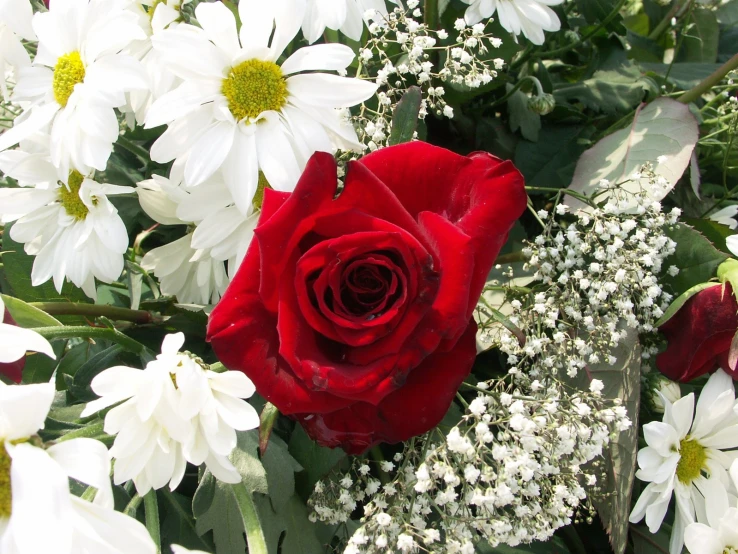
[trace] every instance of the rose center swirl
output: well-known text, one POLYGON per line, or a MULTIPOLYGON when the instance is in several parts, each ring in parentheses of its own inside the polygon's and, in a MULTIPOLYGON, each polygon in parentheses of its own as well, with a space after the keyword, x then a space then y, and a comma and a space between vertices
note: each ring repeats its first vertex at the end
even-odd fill
POLYGON ((269 110, 278 111, 285 105, 287 98, 287 86, 280 67, 272 62, 255 59, 249 59, 233 67, 222 83, 221 91, 227 100, 229 109, 234 117, 238 121, 246 120, 247 123, 264 112, 269 110))

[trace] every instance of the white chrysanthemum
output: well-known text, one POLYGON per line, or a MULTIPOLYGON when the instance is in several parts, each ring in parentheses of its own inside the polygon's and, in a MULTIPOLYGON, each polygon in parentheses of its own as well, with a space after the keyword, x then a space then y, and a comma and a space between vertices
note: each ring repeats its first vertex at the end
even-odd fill
POLYGON ((544 31, 554 32, 560 30, 560 23, 557 14, 547 6, 562 4, 563 0, 462 0, 469 5, 465 13, 466 24, 472 25, 484 20, 488 20, 496 12, 500 23, 505 30, 517 36, 522 32, 533 44, 540 45, 544 43, 544 31))
POLYGON ((14 325, 7 324, 2 322, 5 311, 5 306, 2 297, 0 297, 0 363, 9 363, 17 360, 25 356, 26 352, 30 351, 43 353, 52 358, 56 358, 55 354, 51 345, 46 339, 31 329, 27 329, 14 325))
POLYGON ((304 16, 305 3, 288 0, 242 0, 238 6, 242 24, 238 34, 234 14, 220 2, 198 4, 196 15, 202 28, 184 24, 152 36, 153 45, 171 71, 184 80, 183 84, 160 98, 151 106, 146 121, 147 128, 169 123, 167 131, 153 145, 150 156, 160 163, 175 159, 184 164, 184 181, 187 186, 199 186, 220 169, 236 204, 243 214, 250 214, 261 170, 272 188, 283 191, 292 191, 310 155, 317 151, 333 151, 336 147, 360 149, 354 129, 341 118, 337 109, 355 105, 370 97, 376 89, 374 83, 328 74, 323 71, 344 71, 354 58, 353 50, 343 44, 322 44, 298 49, 279 66, 276 61, 298 32, 304 16))
POLYGON ((120 276, 124 263, 123 257, 128 245, 128 237, 125 225, 107 196, 135 192, 133 188, 99 183, 74 170, 61 176, 44 153, 30 153, 19 150, 0 153, 0 170, 19 181, 21 185, 35 183, 34 187, 0 188, 0 223, 15 222, 10 231, 11 238, 25 245, 26 253, 36 256, 31 276, 33 286, 37 286, 52 278, 59 293, 66 277, 92 298, 96 298, 95 278, 108 284, 120 276))
POLYGON ((236 430, 248 430, 259 426, 259 416, 245 400, 255 392, 254 386, 244 374, 235 372, 217 373, 205 369, 188 355, 178 353, 184 342, 184 334, 178 333, 164 337, 162 353, 143 370, 120 366, 107 369, 93 379, 91 387, 101 398, 88 404, 83 412, 83 417, 123 401, 105 416, 105 433, 117 435, 111 453, 115 460, 114 481, 118 484, 133 479, 139 495, 168 484, 172 491, 178 486, 184 474, 186 462, 198 465, 205 463, 216 478, 229 483, 240 482, 240 476, 227 457, 236 445, 236 430))
POLYGON ((339 31, 353 40, 360 40, 366 19, 365 15, 368 10, 384 15, 387 13, 384 0, 308 0, 302 25, 303 35, 311 44, 321 37, 326 28, 339 31))
POLYGON ((0 552, 7 554, 36 554, 42 552, 61 554, 92 552, 103 554, 154 554, 156 548, 145 527, 136 520, 114 510, 112 489, 109 481, 110 455, 102 443, 92 439, 80 438, 58 443, 45 450, 28 441, 42 428, 55 394, 53 384, 9 386, 0 383, 0 552), (91 503, 72 495, 69 490, 69 477, 97 488, 95 500, 91 503))
MULTIPOLYGON (((684 537, 686 546, 690 554, 730 554, 738 552, 738 509, 735 505, 731 506, 728 494, 723 487, 714 487, 706 492, 706 513, 707 525, 702 523, 693 523, 687 526, 684 537)), ((738 460, 734 460, 730 468, 730 474, 734 487, 738 487, 738 460)), ((736 497, 731 497, 734 505, 736 497)))
POLYGON ((128 96, 129 100, 128 105, 121 110, 134 117, 128 121, 129 127, 134 127, 134 121, 140 125, 144 124, 146 114, 153 101, 170 91, 181 82, 167 67, 153 48, 151 42, 151 36, 171 26, 175 26, 181 17, 180 11, 183 5, 191 0, 131 0, 130 8, 137 16, 139 25, 146 35, 146 39, 134 42, 130 47, 129 52, 135 59, 140 60, 148 79, 149 88, 131 91, 128 96))
POLYGON ((0 0, 0 89, 4 99, 8 99, 8 92, 5 77, 7 71, 12 68, 24 67, 30 65, 30 58, 20 39, 35 41, 36 37, 31 24, 33 15, 32 8, 28 0, 0 0))
POLYGON ((142 261, 142 266, 157 275, 161 282, 161 290, 164 294, 176 296, 180 302, 201 304, 216 303, 225 290, 229 281, 224 262, 228 262, 228 274, 234 275, 243 258, 252 238, 259 214, 254 211, 245 217, 236 206, 228 189, 220 179, 212 179, 200 186, 187 189, 175 185, 168 179, 155 175, 151 179, 138 184, 140 202, 148 215, 160 223, 171 225, 184 224, 197 226, 194 231, 171 243, 147 252, 142 261))
POLYGON ((734 411, 736 403, 732 378, 720 369, 707 381, 700 395, 695 409, 693 392, 673 403, 663 398, 665 411, 662 422, 652 422, 643 426, 644 437, 648 445, 638 452, 639 469, 635 476, 648 483, 630 514, 630 521, 634 523, 645 518, 650 531, 654 533, 660 528, 672 496, 676 497, 676 513, 670 544, 671 554, 679 554, 682 550, 685 527, 696 521, 705 522, 705 492, 711 488, 724 489, 728 484, 728 468, 731 458, 721 451, 738 447, 738 417, 734 411))
POLYGON ((142 67, 134 58, 119 53, 135 39, 144 39, 145 35, 136 22, 136 16, 126 9, 128 0, 71 0, 51 2, 50 11, 34 14, 33 27, 39 40, 37 53, 32 66, 20 69, 12 98, 17 101, 30 101, 30 108, 16 120, 14 127, 0 136, 0 151, 8 148, 48 126, 51 136, 50 150, 53 164, 65 173, 75 168, 86 174, 92 169, 104 170, 120 130, 114 109, 126 103, 125 92, 148 87, 142 67))

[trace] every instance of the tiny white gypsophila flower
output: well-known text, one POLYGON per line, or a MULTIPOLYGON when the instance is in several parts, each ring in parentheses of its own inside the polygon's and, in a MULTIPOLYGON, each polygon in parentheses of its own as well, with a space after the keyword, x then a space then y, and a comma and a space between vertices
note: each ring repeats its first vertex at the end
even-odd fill
POLYGON ((471 25, 490 18, 496 12, 500 23, 507 31, 515 35, 522 33, 534 44, 541 45, 544 41, 544 31, 554 32, 560 30, 560 23, 557 14, 547 6, 560 4, 565 0, 462 0, 469 5, 465 13, 465 19, 467 24, 471 25))
POLYGON ((128 0, 91 0, 70 2, 51 2, 49 11, 35 13, 32 24, 39 40, 37 53, 31 66, 20 69, 12 97, 14 101, 29 101, 31 106, 15 121, 14 127, 0 135, 0 152, 47 128, 51 136, 50 147, 52 163, 65 174, 74 168, 86 174, 93 169, 104 171, 119 132, 115 109, 126 104, 125 93, 137 89, 146 89, 147 83, 142 67, 134 58, 121 53, 133 40, 144 39, 145 35, 136 22, 136 16, 126 9, 128 0))
POLYGON ((61 292, 65 277, 92 298, 96 298, 95 278, 108 284, 120 277, 124 264, 123 256, 128 246, 128 235, 123 221, 107 196, 134 193, 132 188, 96 182, 74 168, 67 173, 63 173, 52 165, 48 148, 49 136, 36 134, 33 141, 24 141, 23 149, 0 152, 0 171, 18 180, 21 188, 0 188, 0 223, 15 222, 10 231, 11 238, 23 244, 25 252, 35 257, 31 275, 32 286, 38 286, 52 278, 57 291, 61 292))
POLYGON ((8 100, 8 91, 5 77, 8 70, 29 66, 31 62, 28 54, 21 40, 36 41, 36 36, 31 24, 33 13, 31 5, 28 0, 0 0, 0 90, 4 99, 8 100))
POLYGON ((654 534, 661 526, 672 496, 676 496, 676 512, 670 544, 670 553, 678 554, 683 550, 685 526, 698 521, 705 524, 705 491, 709 488, 725 489, 728 478, 728 468, 731 458, 721 451, 738 447, 738 416, 735 412, 735 391, 731 377, 720 368, 708 380, 701 392, 695 409, 694 392, 672 403, 663 398, 665 408, 663 422, 652 422, 643 426, 644 437, 648 445, 638 452, 639 469, 635 476, 648 483, 630 514, 630 521, 636 523, 645 517, 650 531, 654 534))
POLYGON ((78 438, 58 443, 46 449, 38 446, 36 435, 43 426, 55 394, 52 383, 8 386, 0 382, 0 552, 11 554, 36 554, 42 552, 61 554, 92 552, 103 554, 155 554, 156 547, 145 527, 135 519, 113 510, 113 493, 109 478, 110 457, 105 445, 93 439, 78 438), (70 477, 98 489, 92 503, 71 494, 69 487, 70 477))
POLYGON ((117 435, 110 453, 115 460, 114 481, 119 484, 132 479, 140 495, 168 484, 173 491, 182 480, 187 462, 198 466, 204 463, 216 478, 229 483, 240 483, 240 475, 227 458, 237 443, 236 430, 243 431, 259 426, 259 418, 255 409, 243 400, 255 392, 254 384, 243 374, 238 372, 217 373, 204 368, 199 361, 179 351, 184 343, 184 334, 177 333, 165 336, 162 346, 162 352, 142 370, 121 366, 109 368, 95 377, 91 384, 92 390, 102 397, 87 404, 83 412, 84 417, 121 402, 105 416, 105 433, 117 435))
POLYGON ((43 353, 52 358, 56 358, 55 354, 51 345, 46 339, 36 332, 31 329, 27 329, 14 325, 3 323, 5 311, 4 300, 0 297, 0 363, 9 363, 20 359, 25 356, 26 352, 30 351, 43 353))
POLYGON ((235 15, 220 2, 198 4, 195 14, 202 28, 184 24, 155 34, 152 38, 154 48, 173 73, 184 80, 183 84, 158 99, 150 108, 146 120, 147 128, 168 124, 168 130, 152 145, 151 158, 159 162, 177 161, 184 164, 184 184, 198 187, 220 169, 236 205, 245 216, 250 213, 261 170, 272 189, 289 192, 293 189, 310 156, 317 151, 333 152, 337 148, 360 151, 361 147, 352 126, 342 119, 337 108, 348 108, 372 96, 378 86, 365 81, 326 73, 345 70, 355 57, 349 46, 338 44, 321 44, 298 49, 279 66, 277 60, 299 30, 305 10, 305 2, 242 0, 238 5, 242 26, 237 33, 235 15))
MULTIPOLYGON (((373 14, 386 15, 387 11, 384 0, 307 0, 307 5, 302 23, 302 30, 305 37, 311 44, 321 37, 325 29, 338 30, 353 40, 360 40, 365 22, 369 24, 369 18, 364 15, 368 12, 373 14)), ((300 0, 294 0, 299 5, 300 0)))

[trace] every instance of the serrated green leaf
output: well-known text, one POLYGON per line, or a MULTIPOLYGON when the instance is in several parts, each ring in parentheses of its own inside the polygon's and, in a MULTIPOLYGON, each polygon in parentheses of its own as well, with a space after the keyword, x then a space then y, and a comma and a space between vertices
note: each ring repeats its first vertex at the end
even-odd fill
POLYGON ((275 511, 279 512, 294 493, 295 489, 295 472, 302 471, 302 467, 290 454, 286 443, 275 435, 271 440, 270 445, 261 460, 266 472, 269 496, 275 511))
POLYGON ((720 286, 719 283, 702 283, 692 287, 683 293, 672 302, 663 315, 654 325, 654 327, 660 327, 672 318, 678 311, 691 297, 704 290, 713 286, 720 286))
POLYGON ((418 116, 420 111, 422 100, 422 94, 420 88, 416 86, 411 86, 406 91, 398 103, 392 119, 392 127, 388 141, 389 146, 411 141, 417 128, 418 122, 418 116))
POLYGON ((289 451, 294 458, 304 469, 297 477, 300 487, 300 492, 306 495, 309 494, 316 482, 324 477, 341 460, 346 457, 345 452, 338 448, 334 449, 323 447, 312 441, 300 426, 296 426, 290 438, 289 451))
POLYGON ((234 495, 231 486, 220 482, 216 480, 212 503, 207 511, 196 519, 196 533, 201 536, 212 530, 215 551, 219 554, 244 554, 246 550, 246 541, 243 520, 234 495))
POLYGON ((237 433, 238 441, 237 445, 229 457, 229 458, 241 476, 245 487, 250 492, 268 493, 268 485, 266 471, 258 457, 258 433, 255 429, 251 431, 237 433))
POLYGON ((255 496, 254 500, 259 514, 268 548, 270 554, 324 554, 326 548, 317 537, 316 532, 320 525, 309 522, 307 508, 303 502, 296 494, 287 499, 280 511, 274 511, 268 498, 255 496))
POLYGON ((667 261, 667 265, 673 265, 680 269, 679 274, 673 277, 668 275, 663 278, 664 282, 672 288, 675 294, 679 295, 697 285, 707 282, 716 275, 717 268, 729 257, 715 248, 709 240, 696 230, 681 223, 667 230, 666 234, 676 242, 676 251, 667 261))
POLYGON ((195 518, 198 518, 206 513, 212 505, 214 499, 216 486, 216 480, 210 471, 205 471, 194 494, 192 501, 192 511, 195 518))
MULTIPOLYGON (((537 142, 541 128, 541 116, 530 109, 528 105, 529 97, 523 92, 517 89, 508 99, 507 104, 510 117, 510 128, 514 132, 519 129, 523 137, 532 142, 537 142)), ((506 87, 508 92, 513 88, 509 83, 506 87)))

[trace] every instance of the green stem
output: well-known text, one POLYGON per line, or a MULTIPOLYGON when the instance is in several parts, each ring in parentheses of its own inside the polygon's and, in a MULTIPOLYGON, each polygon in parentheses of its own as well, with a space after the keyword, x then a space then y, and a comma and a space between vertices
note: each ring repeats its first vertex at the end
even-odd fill
POLYGON ((687 104, 696 100, 711 89, 715 85, 721 81, 731 70, 738 68, 738 53, 737 53, 714 72, 697 85, 677 98, 677 101, 687 104))
POLYGON ((161 554, 161 537, 157 496, 156 490, 152 489, 144 496, 145 517, 146 527, 153 540, 156 547, 157 554, 161 554))
POLYGON ((144 345, 115 329, 83 326, 56 326, 52 327, 46 327, 36 328, 33 330, 48 340, 76 338, 87 338, 109 340, 118 344, 135 353, 140 354, 146 353, 149 350, 144 345))
POLYGON ((497 100, 496 100, 487 106, 486 109, 492 108, 502 104, 516 92, 528 81, 531 81, 536 87, 539 97, 542 93, 542 87, 539 80, 533 76, 524 76, 518 80, 507 93, 497 100))
POLYGON ((51 315, 79 315, 93 317, 103 316, 113 320, 128 321, 140 324, 152 323, 155 319, 150 312, 113 306, 71 302, 32 302, 29 304, 51 315))
POLYGON ((438 28, 439 13, 438 8, 438 0, 425 0, 424 7, 424 22, 430 29, 434 30, 438 28))
POLYGON ((119 136, 116 143, 117 144, 129 152, 133 154, 142 161, 144 165, 148 164, 151 160, 150 159, 149 151, 143 147, 122 136, 119 136))
POLYGON ((671 20, 677 13, 682 6, 681 2, 676 2, 669 11, 666 15, 657 25, 654 29, 648 36, 649 40, 657 40, 661 35, 670 25, 671 20))
POLYGON ((143 499, 136 493, 131 499, 125 508, 123 512, 130 517, 135 518, 138 509, 143 499))
POLYGON ((238 483, 231 486, 242 517, 247 538, 248 548, 249 554, 268 554, 265 538, 251 494, 246 488, 243 483, 238 483))
POLYGON ((522 251, 516 251, 511 253, 500 255, 495 259, 495 264, 506 264, 518 262, 522 262, 526 261, 526 257, 524 255, 522 251))

